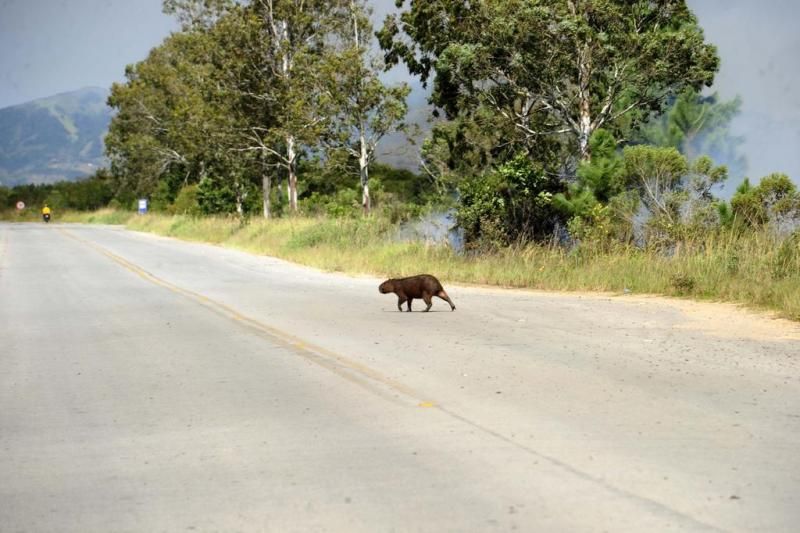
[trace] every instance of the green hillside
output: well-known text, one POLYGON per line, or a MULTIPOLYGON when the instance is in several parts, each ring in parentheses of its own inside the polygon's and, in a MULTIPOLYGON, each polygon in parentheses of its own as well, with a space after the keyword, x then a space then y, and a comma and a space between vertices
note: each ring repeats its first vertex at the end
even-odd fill
POLYGON ((99 88, 86 88, 75 91, 0 109, 0 184, 8 186, 27 183, 48 183, 64 180, 73 180, 90 174, 105 163, 104 156, 103 137, 107 131, 112 111, 106 106, 107 90, 99 88))

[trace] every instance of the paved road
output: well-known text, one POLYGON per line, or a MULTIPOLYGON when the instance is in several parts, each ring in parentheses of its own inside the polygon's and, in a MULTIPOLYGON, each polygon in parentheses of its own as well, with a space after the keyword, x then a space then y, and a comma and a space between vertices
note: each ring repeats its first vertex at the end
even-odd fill
POLYGON ((103 227, 0 224, 0 530, 5 531, 463 531, 798 531, 800 516, 800 327, 716 305, 643 298, 551 294, 466 288, 445 283, 458 311, 437 300, 431 313, 398 313, 394 297, 378 294, 378 280, 322 273, 268 258, 103 227))

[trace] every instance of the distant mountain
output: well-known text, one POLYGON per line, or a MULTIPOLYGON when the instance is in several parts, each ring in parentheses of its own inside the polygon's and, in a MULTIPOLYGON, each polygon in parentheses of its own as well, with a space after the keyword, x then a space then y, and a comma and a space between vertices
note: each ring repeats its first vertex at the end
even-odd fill
POLYGON ((85 88, 79 90, 0 109, 0 185, 10 186, 27 183, 49 183, 62 180, 73 180, 93 173, 100 166, 105 165, 103 139, 108 129, 112 114, 106 103, 108 91, 100 88, 85 88))

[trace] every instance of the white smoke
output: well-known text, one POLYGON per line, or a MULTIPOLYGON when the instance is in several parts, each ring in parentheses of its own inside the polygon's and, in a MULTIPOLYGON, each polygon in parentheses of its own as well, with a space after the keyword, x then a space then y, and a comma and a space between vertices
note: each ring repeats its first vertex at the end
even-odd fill
POLYGON ((800 185, 800 34, 797 30, 797 21, 800 14, 800 3, 796 0, 688 0, 689 5, 698 17, 708 40, 718 46, 722 64, 713 88, 726 100, 740 95, 742 99, 742 111, 733 123, 733 133, 744 137, 743 151, 748 163, 748 176, 754 181, 773 172, 784 172, 800 185))

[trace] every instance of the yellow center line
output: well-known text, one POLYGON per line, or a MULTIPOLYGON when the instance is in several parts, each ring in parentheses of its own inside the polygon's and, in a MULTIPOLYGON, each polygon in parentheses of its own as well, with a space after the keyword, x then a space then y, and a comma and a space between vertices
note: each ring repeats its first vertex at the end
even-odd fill
POLYGON ((96 243, 78 236, 61 228, 57 229, 63 235, 94 249, 134 274, 153 284, 190 299, 220 314, 267 336, 292 352, 338 375, 367 388, 371 391, 393 401, 397 400, 397 394, 402 395, 419 407, 429 408, 437 405, 406 385, 386 376, 371 368, 351 359, 282 330, 259 321, 243 314, 231 307, 201 294, 166 281, 156 276, 96 243), (394 397, 374 385, 378 385, 395 393, 394 397))

